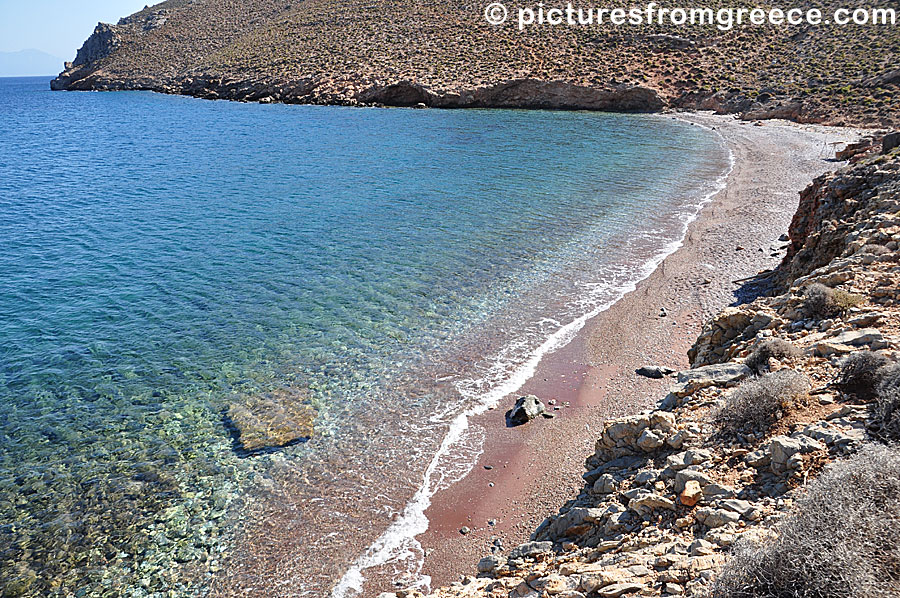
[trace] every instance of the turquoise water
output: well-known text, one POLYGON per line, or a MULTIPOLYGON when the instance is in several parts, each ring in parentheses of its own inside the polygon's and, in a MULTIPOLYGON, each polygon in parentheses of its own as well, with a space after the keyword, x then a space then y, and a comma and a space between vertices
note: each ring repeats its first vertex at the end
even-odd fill
POLYGON ((401 110, 248 105, 139 93, 50 93, 43 79, 0 79, 0 586, 23 595, 180 595, 229 594, 287 579, 298 594, 323 595, 411 497, 454 414, 509 377, 557 328, 614 298, 677 238, 727 161, 713 133, 663 117, 554 112, 401 110), (242 451, 225 416, 230 403, 284 391, 317 410, 312 440, 251 456, 242 451), (295 548, 316 544, 318 557, 295 548))

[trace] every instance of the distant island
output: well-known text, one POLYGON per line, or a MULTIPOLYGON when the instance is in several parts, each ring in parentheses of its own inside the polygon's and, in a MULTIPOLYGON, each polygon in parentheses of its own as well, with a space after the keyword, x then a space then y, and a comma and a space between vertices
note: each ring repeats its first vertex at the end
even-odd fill
MULTIPOLYGON (((451 107, 512 107, 656 112, 665 108, 707 109, 754 118, 785 118, 801 122, 853 125, 896 123, 900 107, 896 95, 900 33, 891 25, 743 26, 724 31, 714 25, 540 26, 521 31, 512 21, 496 27, 486 23, 483 6, 461 1, 327 1, 257 0, 239 3, 169 0, 111 24, 101 24, 52 85, 57 90, 148 90, 206 98, 260 102, 451 107)), ((828 1, 820 8, 825 15, 842 5, 828 1)), ((721 0, 707 4, 713 10, 729 7, 721 0)), ((806 10, 814 5, 807 0, 797 7, 806 10)))

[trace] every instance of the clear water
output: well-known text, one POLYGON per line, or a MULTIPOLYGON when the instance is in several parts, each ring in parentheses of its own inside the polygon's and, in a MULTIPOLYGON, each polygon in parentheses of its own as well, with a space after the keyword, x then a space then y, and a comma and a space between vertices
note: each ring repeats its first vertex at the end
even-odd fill
MULTIPOLYGON (((44 79, 0 79, 0 588, 33 596, 125 596, 230 594, 290 586, 292 595, 326 595, 368 545, 380 537, 423 485, 423 474, 458 415, 522 373, 543 342, 565 325, 615 299, 677 241, 711 185, 727 166, 726 152, 712 132, 663 117, 556 112, 403 110, 247 105, 138 93, 50 93, 44 79), (279 391, 294 393, 317 409, 316 432, 311 441, 250 456, 240 450, 225 415, 231 402, 279 391)), ((437 486, 465 470, 466 455, 478 450, 477 434, 462 435, 458 450, 447 453, 424 485, 437 486)), ((409 537, 395 544, 410 569, 409 537)))

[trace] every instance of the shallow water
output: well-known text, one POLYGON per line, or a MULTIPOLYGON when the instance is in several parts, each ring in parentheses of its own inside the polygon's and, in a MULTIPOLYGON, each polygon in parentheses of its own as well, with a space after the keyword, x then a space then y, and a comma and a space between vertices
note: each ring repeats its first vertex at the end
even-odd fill
POLYGON ((672 248, 729 160, 714 133, 664 117, 555 112, 400 110, 248 105, 139 93, 50 93, 43 79, 0 79, 0 582, 24 595, 196 595, 262 591, 278 595, 326 595, 370 543, 382 537, 380 558, 414 575, 419 554, 410 536, 424 524, 410 501, 463 474, 481 439, 458 416, 511 392, 548 339, 617 298, 672 248), (316 408, 316 432, 311 441, 249 456, 241 450, 225 416, 230 403, 281 392, 316 408), (460 440, 432 461, 449 430, 460 440))

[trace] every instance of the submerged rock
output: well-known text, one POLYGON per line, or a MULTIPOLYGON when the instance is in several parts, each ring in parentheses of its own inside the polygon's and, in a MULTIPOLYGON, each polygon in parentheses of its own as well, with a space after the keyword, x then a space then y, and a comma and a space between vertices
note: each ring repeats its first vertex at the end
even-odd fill
POLYGON ((507 425, 511 427, 526 424, 537 417, 546 413, 546 409, 542 401, 533 395, 529 395, 519 398, 516 402, 514 407, 506 413, 506 417, 507 425))
POLYGON ((246 451, 255 452, 270 448, 277 448, 312 437, 314 428, 315 410, 306 403, 305 393, 295 389, 279 389, 273 392, 262 395, 242 398, 229 406, 227 416, 232 426, 236 429, 241 447, 246 451))

